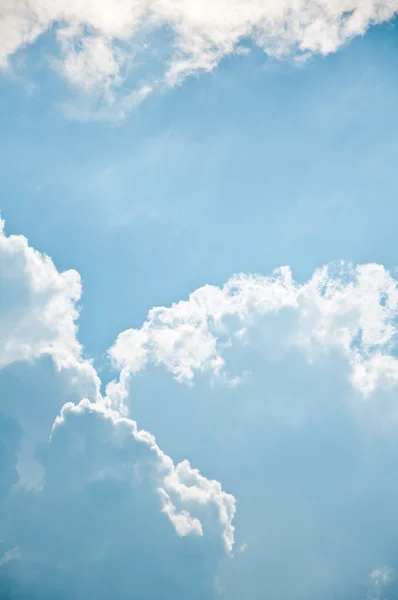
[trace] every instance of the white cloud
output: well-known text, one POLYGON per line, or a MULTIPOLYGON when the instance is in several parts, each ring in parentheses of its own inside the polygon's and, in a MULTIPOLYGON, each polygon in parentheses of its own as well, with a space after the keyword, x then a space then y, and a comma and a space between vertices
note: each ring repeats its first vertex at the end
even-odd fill
MULTIPOLYGON (((160 504, 164 513, 168 516, 178 535, 183 536, 193 534, 202 536, 206 532, 218 534, 224 541, 226 551, 231 552, 234 544, 234 528, 232 524, 235 513, 235 497, 224 492, 219 482, 205 478, 185 460, 175 466, 172 459, 163 453, 157 445, 154 437, 148 431, 138 430, 136 422, 106 408, 101 404, 95 404, 83 399, 78 405, 71 403, 63 405, 61 416, 56 418, 53 429, 53 435, 57 434, 57 429, 63 426, 70 416, 89 416, 90 419, 103 420, 111 431, 110 444, 118 446, 126 445, 127 454, 122 458, 133 466, 136 481, 141 483, 142 478, 154 486, 159 496, 160 504)), ((108 469, 119 469, 121 465, 113 464, 107 456, 108 465, 101 465, 100 471, 95 465, 97 458, 90 465, 91 477, 108 475, 108 469)), ((100 461, 104 458, 99 454, 97 459, 100 461)))
MULTIPOLYGON (((50 258, 31 247, 23 235, 6 235, 3 221, 0 220, 0 369, 13 368, 19 381, 24 381, 24 363, 36 364, 36 377, 40 375, 46 378, 46 384, 41 388, 40 409, 34 401, 27 403, 21 400, 18 393, 12 400, 6 396, 0 397, 0 409, 17 419, 25 434, 22 445, 20 458, 27 466, 20 465, 20 474, 24 482, 29 478, 32 485, 40 476, 36 462, 33 458, 37 445, 46 439, 53 420, 66 398, 87 396, 93 401, 100 401, 100 380, 90 361, 83 356, 83 350, 77 338, 77 321, 79 314, 78 304, 82 294, 80 275, 74 270, 59 272, 50 258), (52 361, 60 375, 61 386, 55 382, 57 377, 49 365, 52 361)), ((27 379, 31 385, 29 373, 27 379)))
POLYGON ((19 558, 20 556, 20 552, 18 547, 16 547, 12 549, 5 552, 3 556, 0 559, 0 567, 2 567, 11 561, 19 558))
POLYGON ((50 258, 34 250, 23 236, 5 236, 3 224, 0 234, 0 260, 1 384, 0 411, 13 419, 0 418, 0 534, 5 548, 17 548, 18 552, 3 552, 0 564, 8 573, 16 573, 17 583, 39 598, 54 593, 65 574, 62 593, 74 598, 74 581, 80 580, 79 568, 86 568, 85 585, 98 598, 98 564, 105 561, 101 569, 108 574, 107 598, 114 593, 121 598, 129 598, 132 584, 137 585, 142 598, 158 597, 158 591, 148 595, 148 561, 163 551, 171 563, 189 549, 207 569, 202 581, 192 579, 196 566, 195 559, 184 574, 172 570, 168 573, 161 558, 151 567, 170 588, 173 598, 191 596, 190 586, 198 586, 198 598, 204 597, 201 585, 213 590, 215 573, 219 560, 234 549, 234 532, 235 498, 223 490, 220 482, 204 477, 185 460, 177 464, 159 448, 154 437, 146 431, 138 429, 136 422, 109 408, 101 395, 99 378, 92 364, 85 358, 77 336, 78 303, 81 296, 80 276, 74 271, 58 272, 50 258), (31 485, 17 486, 17 457, 20 463, 27 463, 30 471, 33 457, 40 461, 42 472, 31 485), (115 573, 120 573, 122 553, 138 552, 141 563, 135 559, 128 585, 120 578, 120 591, 115 592, 115 573), (102 500, 121 492, 119 515, 109 518, 113 505, 102 500), (87 537, 83 529, 88 519, 97 533, 87 537), (114 537, 115 528, 129 533, 114 537), (191 540, 178 545, 174 538, 191 540), (28 514, 29 526, 20 527, 28 514), (36 584, 30 579, 33 572, 37 578, 36 584), (43 596, 41 586, 49 584, 43 596), (64 402, 71 395, 75 402, 64 402), (84 552, 90 546, 89 558, 84 552), (24 379, 27 385, 18 387, 24 379), (13 425, 14 419, 22 431, 13 425), (81 399, 86 391, 89 397, 81 399))
MULTIPOLYGON (((269 345, 268 353, 275 356, 293 347, 301 349, 310 361, 316 361, 325 352, 336 350, 344 356, 350 366, 351 383, 364 395, 369 395, 378 387, 396 385, 398 378, 398 363, 393 351, 397 331, 398 297, 397 281, 381 265, 369 264, 355 267, 342 263, 317 270, 307 283, 300 285, 294 282, 290 270, 284 266, 271 277, 241 275, 231 278, 223 287, 205 286, 192 293, 187 301, 181 301, 168 308, 162 307, 154 308, 149 312, 147 320, 139 330, 130 329, 120 334, 109 352, 115 367, 121 370, 120 382, 109 385, 108 394, 118 402, 123 400, 130 376, 140 372, 150 363, 164 367, 181 383, 192 383, 197 373, 208 372, 213 378, 231 381, 225 358, 231 347, 243 346, 260 328, 263 342, 269 345)), ((241 373, 234 373, 232 379, 234 383, 241 373)))
POLYGON ((99 380, 89 362, 83 359, 81 346, 76 337, 77 333, 78 303, 81 297, 81 283, 79 274, 73 270, 59 273, 50 258, 30 247, 25 236, 5 235, 4 222, 0 220, 0 287, 1 291, 0 308, 0 368, 17 361, 31 361, 47 355, 51 356, 59 369, 73 368, 84 377, 93 381, 95 387, 99 380))
POLYGON ((136 93, 149 89, 161 82, 173 86, 193 72, 212 70, 224 56, 244 51, 244 41, 248 38, 268 54, 279 58, 292 55, 299 58, 314 53, 327 54, 335 51, 348 40, 365 32, 370 25, 384 22, 392 18, 398 9, 398 0, 268 0, 141 0, 109 0, 70 2, 63 0, 4 0, 0 9, 0 65, 6 67, 11 56, 20 49, 36 40, 40 34, 55 26, 59 47, 59 56, 56 61, 60 73, 71 83, 83 91, 102 95, 108 104, 116 101, 118 88, 129 75, 133 75, 133 89, 123 94, 118 116, 125 111, 136 93), (171 41, 166 47, 162 35, 165 30, 171 34, 171 41), (147 63, 145 75, 137 75, 136 67, 147 63))
MULTIPOLYGON (((54 424, 49 442, 41 447, 40 457, 44 470, 43 486, 37 490, 9 489, 0 511, 0 530, 6 547, 14 546, 19 552, 5 554, 0 565, 7 569, 5 575, 12 576, 13 588, 37 597, 79 598, 82 588, 85 595, 101 598, 113 596, 127 600, 132 594, 148 600, 158 597, 160 592, 169 594, 174 598, 215 598, 215 577, 220 560, 233 549, 234 535, 235 498, 222 490, 221 485, 202 476, 185 461, 177 465, 161 451, 150 433, 138 429, 136 423, 87 400, 83 400, 78 404, 66 403, 54 424), (11 558, 18 558, 17 563, 11 565, 11 558)), ((11 466, 3 462, 0 466, 0 484, 11 466)), ((0 587, 5 583, 0 571, 0 587)))
POLYGON ((367 600, 382 600, 384 597, 384 592, 385 588, 389 586, 393 579, 394 573, 393 569, 389 566, 381 566, 376 568, 371 572, 370 577, 372 583, 370 591, 368 593, 367 600))

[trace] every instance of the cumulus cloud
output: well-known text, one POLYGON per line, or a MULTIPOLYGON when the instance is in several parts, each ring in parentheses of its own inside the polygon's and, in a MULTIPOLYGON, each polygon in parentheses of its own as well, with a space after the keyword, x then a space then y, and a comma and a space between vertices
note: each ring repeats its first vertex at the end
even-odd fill
POLYGON ((77 331, 76 321, 79 315, 78 304, 81 297, 81 283, 79 274, 73 270, 59 273, 50 258, 30 247, 25 237, 16 235, 6 236, 4 222, 0 220, 0 265, 1 269, 0 286, 0 367, 4 367, 18 361, 30 361, 45 356, 51 356, 59 369, 75 368, 97 383, 97 377, 89 362, 83 359, 81 346, 76 337, 77 331))
MULTIPOLYGON (((232 522, 235 512, 235 498, 224 492, 219 482, 210 480, 200 475, 199 471, 192 468, 187 460, 174 466, 170 457, 166 456, 157 445, 154 437, 149 433, 138 429, 135 422, 97 404, 93 404, 84 399, 76 406, 72 402, 63 406, 61 416, 56 418, 52 435, 52 440, 68 419, 76 421, 81 415, 89 415, 89 420, 103 420, 107 425, 101 428, 102 433, 106 427, 110 432, 105 439, 110 439, 124 456, 124 465, 113 462, 111 450, 107 447, 105 456, 102 448, 103 438, 93 441, 98 444, 88 465, 92 477, 106 478, 113 475, 125 465, 129 471, 134 464, 131 483, 136 479, 139 483, 143 479, 151 483, 159 497, 160 505, 181 537, 192 533, 202 536, 206 527, 213 528, 224 542, 226 550, 231 552, 234 544, 234 529, 232 522), (209 505, 213 505, 216 510, 216 518, 206 523, 209 505), (125 444, 129 451, 124 454, 121 445, 125 444), (102 462, 99 467, 94 466, 97 460, 102 462)), ((84 437, 82 447, 91 441, 84 437)), ((72 432, 76 435, 76 427, 72 432)))
MULTIPOLYGON (((218 477, 232 486, 239 503, 238 519, 249 548, 226 574, 229 600, 249 597, 301 598, 346 597, 367 597, 367 575, 372 565, 395 559, 396 532, 390 529, 395 513, 397 489, 392 481, 396 463, 396 414, 397 367, 396 344, 398 288, 396 278, 381 265, 340 263, 322 267, 305 283, 296 283, 289 268, 281 268, 270 277, 242 274, 231 278, 224 286, 204 286, 170 307, 153 307, 141 328, 122 332, 109 352, 117 371, 122 373, 108 388, 108 398, 135 408, 173 450, 184 443, 198 464, 217 469, 218 477), (161 400, 165 396, 171 398, 175 409, 161 400), (206 445, 197 431, 207 430, 206 445), (239 379, 233 390, 224 386, 239 379), (188 393, 181 384, 193 385, 188 393), (148 370, 147 377, 136 376, 148 370)), ((372 584, 371 591, 383 598, 382 578, 372 584)))
POLYGON ((33 42, 45 31, 54 29, 60 51, 53 62, 67 81, 81 90, 103 98, 109 104, 121 99, 120 110, 124 111, 161 83, 171 86, 183 80, 187 75, 200 71, 210 71, 226 56, 243 50, 247 38, 269 55, 279 58, 288 56, 301 57, 316 53, 325 54, 335 51, 354 36, 362 35, 372 24, 381 23, 393 18, 398 8, 397 0, 317 0, 312 2, 287 0, 272 1, 256 0, 206 0, 199 3, 195 0, 106 0, 71 3, 64 0, 5 0, 0 9, 0 65, 6 67, 10 59, 17 51, 33 42), (134 81, 121 95, 117 91, 127 79, 134 81), (139 70, 143 63, 147 66, 143 73, 139 70))
MULTIPOLYGON (((390 525, 398 491, 392 488, 390 474, 396 470, 395 435, 382 437, 377 424, 366 432, 343 406, 347 387, 380 403, 380 391, 396 384, 395 342, 398 295, 396 279, 379 264, 356 266, 344 263, 321 268, 306 283, 297 284, 287 266, 269 276, 237 275, 221 287, 205 286, 174 306, 153 308, 141 329, 122 332, 109 353, 120 374, 101 395, 99 377, 76 339, 81 286, 77 272, 60 273, 49 258, 31 248, 23 236, 6 236, 3 226, 0 238, 2 345, 0 380, 0 455, 0 584, 12 600, 30 596, 36 599, 129 598, 132 594, 150 600, 166 593, 174 598, 215 599, 222 583, 216 583, 222 558, 234 551, 236 498, 223 490, 224 474, 240 500, 240 519, 246 530, 234 560, 241 564, 261 555, 270 570, 253 578, 253 584, 235 577, 235 565, 224 580, 230 600, 238 599, 247 587, 252 595, 279 590, 281 597, 319 598, 344 573, 340 588, 362 585, 369 565, 382 564, 397 539, 390 525), (226 395, 212 394, 210 403, 222 402, 220 422, 226 429, 217 436, 207 414, 187 428, 188 438, 199 437, 201 450, 193 459, 189 443, 164 453, 153 435, 137 426, 124 403, 135 375, 152 365, 161 366, 179 383, 192 383, 201 373, 220 383, 234 386, 226 395), (297 427, 288 427, 279 419, 267 419, 258 412, 248 420, 246 411, 272 393, 291 412, 296 404, 305 404, 312 389, 319 409, 297 427), (259 363, 254 369, 266 372, 256 393, 248 387, 231 405, 229 393, 235 394, 244 375, 231 359, 249 350, 259 363), (32 456, 41 466, 40 478, 28 487, 20 482, 30 471, 32 456), (286 561, 278 562, 275 547, 290 559, 290 578, 282 577, 286 561), (170 456, 186 447, 191 460, 173 461, 170 456), (321 411, 320 394, 337 409, 321 411), (218 480, 207 478, 191 464, 199 464, 209 476, 215 470, 218 480), (317 573, 308 589, 307 567, 317 573), (376 531, 370 526, 369 513, 375 515, 376 531), (238 421, 243 435, 233 436, 238 421), (298 371, 310 380, 295 379, 298 371), (209 440, 203 444, 205 427, 209 440), (340 385, 347 372, 349 381, 340 385)), ((381 598, 392 574, 382 568, 372 571, 370 598, 381 598)), ((187 425, 181 415, 166 441, 187 425)))
POLYGON ((126 330, 120 334, 110 352, 114 366, 121 371, 120 381, 109 385, 109 395, 119 402, 123 401, 130 377, 141 371, 150 363, 164 367, 181 383, 191 383, 198 373, 207 372, 214 379, 237 383, 242 373, 229 373, 225 357, 232 347, 245 346, 260 329, 264 344, 268 344, 268 354, 275 357, 293 348, 301 349, 309 361, 316 361, 326 352, 339 351, 350 366, 350 379, 353 386, 368 397, 377 387, 396 385, 398 378, 398 363, 393 351, 397 332, 398 290, 397 281, 381 265, 371 264, 354 267, 350 264, 342 263, 317 270, 309 281, 301 285, 294 281, 289 268, 284 267, 270 277, 243 275, 233 277, 221 288, 206 285, 192 293, 188 300, 179 302, 168 308, 163 307, 153 308, 141 329, 126 330))
POLYGON ((147 432, 138 430, 135 422, 108 411, 84 399, 79 405, 66 404, 55 422, 49 443, 41 448, 40 457, 45 473, 42 488, 28 492, 20 489, 10 491, 5 509, 7 520, 1 529, 5 545, 16 544, 19 550, 14 560, 4 562, 3 569, 7 568, 6 574, 15 584, 14 598, 24 597, 27 592, 34 598, 82 598, 88 595, 104 599, 112 595, 121 599, 130 598, 132 593, 141 598, 155 598, 166 591, 176 598, 191 597, 197 599, 215 597, 214 584, 219 560, 233 545, 234 498, 222 491, 220 484, 203 477, 186 462, 177 465, 159 449, 153 437, 147 432))
MULTIPOLYGON (((6 236, 2 225, 0 240, 1 339, 0 458, 0 585, 11 598, 57 598, 106 597, 130 598, 132 589, 143 599, 156 597, 166 589, 174 598, 212 598, 215 593, 215 577, 220 559, 233 551, 235 498, 223 490, 220 483, 203 476, 185 460, 177 464, 161 450, 151 434, 138 428, 136 422, 111 409, 101 395, 98 375, 85 357, 77 338, 77 304, 81 295, 80 277, 73 271, 59 272, 50 259, 31 248, 23 236, 6 236), (25 448, 41 464, 41 478, 28 487, 21 484, 21 453, 25 448), (183 559, 187 552, 191 561, 183 559), (89 396, 81 399, 86 390, 89 396)), ((22 464, 28 458, 22 453, 22 464)))
POLYGON ((16 235, 6 236, 4 222, 0 220, 0 381, 9 393, 0 397, 0 409, 16 419, 25 433, 21 450, 28 465, 26 469, 33 475, 34 468, 32 464, 35 447, 48 437, 48 432, 56 414, 67 399, 87 397, 94 401, 100 401, 100 380, 90 361, 83 356, 83 350, 77 338, 77 320, 82 289, 79 274, 73 270, 59 273, 50 258, 31 247, 25 237, 16 235), (26 389, 39 387, 40 400, 25 401, 26 389), (43 379, 41 386, 37 383, 40 379, 39 373, 43 379))

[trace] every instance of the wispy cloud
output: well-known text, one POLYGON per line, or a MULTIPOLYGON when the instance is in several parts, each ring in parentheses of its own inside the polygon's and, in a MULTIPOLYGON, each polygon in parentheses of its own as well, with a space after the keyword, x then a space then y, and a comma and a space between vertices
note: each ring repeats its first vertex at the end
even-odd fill
POLYGON ((2 567, 10 561, 18 559, 21 556, 20 551, 18 547, 15 547, 10 550, 6 551, 2 557, 0 559, 0 567, 2 567))
POLYGON ((394 573, 393 569, 389 566, 380 566, 372 570, 370 576, 371 582, 371 586, 367 596, 367 600, 387 600, 384 595, 386 589, 391 583, 394 577, 394 573))
MULTIPOLYGON (((269 55, 278 58, 292 56, 301 61, 309 55, 318 53, 323 55, 336 51, 348 40, 365 32, 372 24, 385 22, 393 17, 398 9, 398 0, 313 0, 281 0, 269 2, 262 0, 177 0, 106 0, 71 3, 64 0, 5 0, 0 10, 0 66, 7 67, 12 56, 22 48, 32 43, 45 31, 54 28, 59 51, 50 61, 59 74, 86 97, 93 97, 107 106, 119 105, 113 115, 122 116, 150 91, 161 86, 175 86, 191 73, 213 70, 224 56, 246 51, 244 43, 248 38, 269 55)), ((104 114, 97 105, 96 116, 104 114)))

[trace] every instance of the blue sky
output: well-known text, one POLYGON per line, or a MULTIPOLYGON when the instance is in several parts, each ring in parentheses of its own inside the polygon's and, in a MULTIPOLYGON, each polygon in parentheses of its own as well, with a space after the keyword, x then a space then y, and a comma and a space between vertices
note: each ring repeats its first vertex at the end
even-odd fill
POLYGON ((2 170, 0 264, 0 600, 104 598, 154 600, 162 596, 198 600, 392 600, 397 594, 398 551, 396 522, 397 412, 398 361, 396 349, 398 294, 396 248, 398 123, 397 34, 394 1, 293 3, 241 2, 145 2, 101 0, 97 5, 40 1, 21 7, 11 0, 0 17, 0 110, 2 170))

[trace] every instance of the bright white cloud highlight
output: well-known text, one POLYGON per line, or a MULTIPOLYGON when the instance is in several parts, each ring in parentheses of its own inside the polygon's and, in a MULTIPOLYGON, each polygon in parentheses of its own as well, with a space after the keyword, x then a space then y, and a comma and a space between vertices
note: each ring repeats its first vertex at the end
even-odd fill
MULTIPOLYGON (((125 445, 124 461, 131 461, 128 471, 133 477, 132 484, 136 483, 149 482, 158 495, 161 508, 170 520, 177 534, 183 537, 191 534, 203 536, 206 532, 223 540, 226 550, 231 553, 234 543, 234 528, 232 524, 235 513, 235 497, 224 492, 219 482, 205 478, 186 461, 174 465, 173 460, 162 452, 151 434, 142 430, 138 430, 136 422, 106 408, 99 404, 93 404, 86 400, 82 400, 79 405, 67 404, 62 408, 61 416, 56 418, 52 435, 56 435, 59 428, 65 426, 65 422, 82 416, 95 421, 102 420, 111 434, 106 438, 111 446, 121 448, 125 445)), ((123 466, 106 459, 102 465, 103 456, 98 452, 99 465, 87 465, 91 472, 90 477, 112 478, 123 466)), ((102 445, 104 441, 99 439, 97 445, 102 445)))
MULTIPOLYGON (((168 308, 163 307, 153 308, 141 329, 123 331, 109 352, 115 367, 121 370, 118 400, 124 396, 120 390, 126 387, 130 376, 141 371, 150 363, 164 367, 181 383, 191 383, 198 372, 207 372, 213 377, 235 382, 241 373, 228 374, 225 356, 231 347, 238 347, 248 342, 253 334, 260 329, 262 338, 271 345, 268 353, 277 354, 293 347, 301 349, 311 362, 325 352, 335 350, 341 352, 350 365, 352 383, 363 395, 369 395, 379 386, 391 386, 398 382, 398 362, 393 352, 397 330, 398 292, 397 281, 381 265, 371 264, 354 267, 347 263, 318 269, 307 283, 300 285, 294 281, 289 268, 283 267, 271 277, 241 275, 231 278, 223 287, 205 286, 192 293, 187 301, 181 301, 168 308)), ((117 384, 112 383, 109 388, 111 396, 117 384)))
POLYGON ((85 385, 85 393, 91 388, 91 395, 95 400, 99 387, 99 380, 89 361, 83 358, 82 348, 77 338, 77 328, 76 321, 79 315, 78 304, 81 297, 81 283, 79 274, 74 269, 59 273, 50 258, 30 247, 25 237, 16 235, 6 236, 4 222, 0 220, 0 368, 17 361, 31 361, 44 356, 51 356, 58 369, 72 369, 76 380, 85 385))
POLYGON ((34 41, 45 31, 55 28, 59 51, 54 63, 59 71, 69 82, 84 92, 93 93, 111 103, 118 97, 117 90, 130 75, 134 82, 122 95, 121 111, 125 110, 159 83, 174 85, 191 73, 212 70, 223 57, 235 52, 241 52, 247 38, 273 57, 296 56, 302 57, 314 53, 327 54, 335 51, 354 36, 362 35, 373 24, 385 22, 392 18, 398 9, 397 0, 275 0, 150 0, 109 0, 70 2, 63 0, 5 0, 0 9, 0 65, 6 67, 13 54, 34 41), (138 68, 147 64, 144 74, 138 68))

